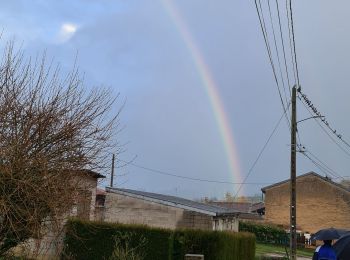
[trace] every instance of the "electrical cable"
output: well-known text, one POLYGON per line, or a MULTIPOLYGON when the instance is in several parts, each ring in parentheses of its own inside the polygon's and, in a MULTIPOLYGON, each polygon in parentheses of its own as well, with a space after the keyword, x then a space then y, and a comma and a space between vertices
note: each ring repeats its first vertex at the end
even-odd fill
POLYGON ((297 83, 300 88, 299 76, 298 67, 297 58, 296 49, 295 38, 294 27, 293 18, 292 5, 291 0, 289 0, 290 17, 291 25, 292 37, 293 43, 294 57, 296 70, 297 82, 297 83))
MULTIPOLYGON (((331 136, 328 132, 320 123, 317 119, 318 118, 314 118, 315 121, 321 128, 325 133, 332 141, 334 143, 338 146, 338 148, 342 150, 343 152, 349 156, 350 156, 350 152, 345 149, 331 136)), ((313 116, 313 114, 310 110, 308 106, 305 104, 304 104, 303 100, 299 97, 298 97, 301 101, 301 102, 309 113, 310 113, 311 116, 313 116)))
MULTIPOLYGON (((286 110, 279 119, 273 130, 269 136, 267 140, 262 148, 259 153, 256 159, 250 168, 248 172, 243 181, 243 183, 245 183, 252 172, 258 161, 262 155, 269 142, 276 131, 283 117, 286 112, 286 110)), ((236 198, 242 187, 242 185, 240 185, 234 196, 234 198, 236 198)))
POLYGON ((225 181, 219 181, 207 179, 197 178, 193 177, 189 177, 181 175, 174 174, 159 170, 147 167, 138 164, 132 163, 134 162, 129 162, 119 159, 121 161, 133 166, 144 170, 162 175, 174 177, 184 179, 195 181, 205 182, 212 183, 226 184, 241 185, 255 185, 268 184, 272 184, 270 183, 255 182, 247 183, 241 183, 225 181))
POLYGON ((319 163, 314 160, 309 156, 305 153, 302 152, 301 154, 305 156, 307 158, 321 171, 327 176, 329 174, 335 177, 339 177, 334 175, 330 172, 324 167, 319 163))
POLYGON ((288 4, 288 0, 286 0, 286 6, 285 4, 287 17, 288 23, 287 21, 288 27, 289 45, 290 52, 292 64, 293 66, 292 65, 294 80, 294 84, 297 85, 297 80, 295 66, 293 51, 292 42, 291 31, 290 20, 288 4))
POLYGON ((278 1, 279 0, 276 0, 276 5, 278 17, 279 25, 280 34, 282 46, 284 60, 286 75, 288 84, 288 88, 290 96, 290 99, 292 95, 291 90, 291 86, 289 76, 287 62, 285 50, 284 39, 282 31, 281 21, 279 8, 278 1))
POLYGON ((268 55, 269 59, 272 69, 274 77, 277 87, 279 96, 282 106, 284 113, 285 111, 284 115, 286 116, 287 123, 290 130, 291 128, 290 123, 288 117, 286 113, 286 107, 285 107, 280 88, 278 79, 276 74, 276 70, 273 62, 272 55, 267 33, 264 16, 263 17, 263 12, 261 4, 261 1, 259 0, 255 0, 255 5, 258 16, 261 29, 263 34, 264 40, 268 55), (259 1, 259 6, 259 7, 258 7, 257 1, 259 1), (259 12, 259 8, 260 7, 260 10, 259 12))
MULTIPOLYGON (((279 52, 278 50, 276 38, 275 31, 273 23, 272 14, 270 4, 270 0, 268 0, 267 3, 268 3, 268 7, 270 20, 273 36, 276 53, 278 63, 281 79, 283 90, 285 98, 286 104, 288 104, 288 100, 287 96, 286 91, 283 74, 282 75, 282 70, 280 60, 279 52)), ((289 90, 290 92, 290 89, 289 90)), ((289 122, 289 119, 288 120, 289 122)))
POLYGON ((318 161, 331 175, 337 178, 343 178, 344 180, 344 177, 336 172, 336 171, 332 169, 326 164, 321 160, 314 154, 308 149, 305 151, 308 153, 318 161))

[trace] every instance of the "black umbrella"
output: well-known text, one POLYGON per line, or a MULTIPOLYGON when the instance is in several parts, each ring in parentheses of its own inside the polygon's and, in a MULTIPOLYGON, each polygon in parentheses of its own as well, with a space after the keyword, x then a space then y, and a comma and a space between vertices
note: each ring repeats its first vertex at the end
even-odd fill
POLYGON ((339 259, 344 260, 350 259, 350 232, 344 235, 340 238, 337 241, 333 246, 334 249, 339 259))
POLYGON ((349 231, 344 229, 328 228, 326 229, 322 229, 317 232, 311 236, 311 239, 314 240, 331 240, 338 239, 343 235, 349 231))

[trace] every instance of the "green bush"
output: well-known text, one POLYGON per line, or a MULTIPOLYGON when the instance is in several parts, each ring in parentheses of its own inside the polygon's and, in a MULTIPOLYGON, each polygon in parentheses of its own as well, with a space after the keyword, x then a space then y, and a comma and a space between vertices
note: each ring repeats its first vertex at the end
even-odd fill
POLYGON ((183 260, 185 254, 189 253, 198 254, 204 254, 206 260, 253 260, 255 252, 255 236, 248 233, 240 233, 213 231, 207 231, 184 229, 175 231, 136 225, 128 225, 93 222, 88 222, 76 220, 70 220, 66 225, 67 230, 65 240, 65 246, 62 259, 112 259, 114 254, 123 254, 127 251, 132 251, 138 255, 142 255, 144 260, 183 260), (125 249, 122 250, 116 249, 116 244, 125 249), (135 252, 136 249, 143 251, 135 252), (140 244, 144 244, 141 249, 140 244), (129 250, 135 247, 135 250, 129 250), (118 238, 116 243, 116 237, 118 238))
POLYGON ((255 238, 251 234, 245 233, 238 233, 214 231, 188 230, 179 230, 174 232, 174 241, 173 260, 182 260, 184 255, 187 253, 197 254, 201 254, 205 255, 205 259, 212 260, 233 260, 254 259, 255 249, 255 238))
POLYGON ((139 225, 126 225, 92 222, 73 220, 67 222, 66 228, 65 247, 63 253, 63 259, 71 258, 79 260, 80 259, 84 260, 107 259, 111 257, 113 253, 115 245, 115 237, 120 234, 133 232, 139 235, 133 236, 134 240, 130 241, 130 247, 136 247, 140 244, 142 239, 146 239, 146 244, 144 247, 143 255, 145 256, 144 260, 161 260, 168 259, 169 255, 169 248, 172 238, 172 233, 170 230, 151 228, 139 225))
POLYGON ((270 225, 259 224, 251 222, 240 222, 239 225, 239 230, 245 232, 249 232, 255 234, 256 238, 257 241, 260 242, 278 244, 284 245, 289 243, 288 240, 289 239, 288 235, 285 230, 276 226, 270 225))

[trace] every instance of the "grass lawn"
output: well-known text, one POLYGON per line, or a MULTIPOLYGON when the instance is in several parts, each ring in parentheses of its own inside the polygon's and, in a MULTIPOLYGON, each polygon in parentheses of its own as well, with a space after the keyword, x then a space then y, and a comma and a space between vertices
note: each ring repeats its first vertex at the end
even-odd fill
MULTIPOLYGON (((256 246, 256 254, 255 252, 256 257, 260 257, 266 254, 275 254, 286 255, 286 252, 284 247, 282 246, 270 244, 265 244, 257 243, 256 246)), ((312 249, 298 249, 297 254, 299 256, 312 257, 314 250, 312 249)), ((289 250, 289 248, 286 249, 289 250)))

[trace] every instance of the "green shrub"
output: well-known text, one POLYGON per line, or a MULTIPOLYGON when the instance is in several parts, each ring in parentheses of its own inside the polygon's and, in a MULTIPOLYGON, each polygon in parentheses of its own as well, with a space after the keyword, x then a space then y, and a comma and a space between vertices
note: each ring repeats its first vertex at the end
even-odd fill
POLYGON ((261 242, 268 243, 279 244, 283 245, 288 244, 288 239, 289 239, 288 235, 285 230, 276 226, 270 225, 259 224, 250 222, 240 222, 239 225, 239 229, 240 231, 249 232, 255 234, 257 242, 261 242))
POLYGON ((135 259, 156 260, 183 260, 185 254, 191 253, 198 254, 204 254, 206 260, 253 260, 255 252, 255 236, 248 233, 240 233, 213 231, 208 231, 184 229, 175 231, 136 225, 127 225, 92 222, 85 222, 77 220, 70 220, 67 224, 67 230, 65 240, 65 246, 62 259, 85 259, 83 260, 95 259, 124 259, 126 255, 133 255, 135 259))
POLYGON ((179 230, 174 232, 174 241, 173 260, 182 260, 184 255, 187 253, 198 254, 204 254, 206 260, 233 260, 254 259, 255 249, 255 237, 247 233, 239 233, 215 231, 187 230, 179 230))
POLYGON ((143 254, 145 260, 161 260, 168 259, 169 253, 170 239, 172 239, 172 233, 170 230, 151 228, 153 229, 140 225, 126 225, 92 222, 73 220, 69 220, 66 227, 65 247, 63 253, 63 259, 69 258, 86 260, 107 259, 111 257, 115 248, 115 237, 122 234, 130 233, 130 232, 139 234, 137 236, 133 236, 134 240, 128 241, 122 240, 118 243, 124 243, 128 242, 130 248, 137 248, 144 238, 147 242, 147 246, 145 246, 143 254))
POLYGON ((134 232, 129 232, 121 233, 123 232, 118 232, 118 233, 114 238, 115 243, 113 252, 112 253, 108 260, 143 260, 145 257, 145 252, 147 244, 147 240, 142 236, 140 237, 138 233, 134 232), (134 241, 139 241, 138 245, 134 245, 134 241))

